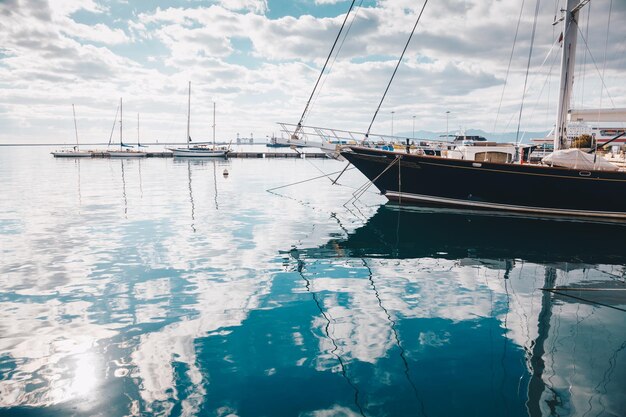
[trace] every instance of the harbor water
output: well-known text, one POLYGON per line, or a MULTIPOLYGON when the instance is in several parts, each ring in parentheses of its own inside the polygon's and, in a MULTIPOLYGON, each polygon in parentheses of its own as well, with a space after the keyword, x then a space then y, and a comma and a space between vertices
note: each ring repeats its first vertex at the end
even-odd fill
POLYGON ((5 147, 0 152, 0 416, 318 416, 625 416, 626 408, 626 226, 406 207, 390 204, 371 187, 353 204, 350 199, 367 180, 356 170, 348 170, 334 186, 323 174, 336 178, 346 162, 318 159, 54 159, 46 148, 5 147), (279 189, 314 177, 318 179, 279 189))

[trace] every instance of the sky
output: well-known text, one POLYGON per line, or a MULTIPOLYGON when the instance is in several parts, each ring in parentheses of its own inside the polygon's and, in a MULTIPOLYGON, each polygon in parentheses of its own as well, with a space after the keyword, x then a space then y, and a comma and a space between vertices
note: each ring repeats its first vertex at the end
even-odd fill
MULTIPOLYGON (((211 140, 215 102, 217 141, 233 140, 237 134, 259 140, 281 132, 277 122, 297 123, 352 1, 343 0, 182 0, 130 1, 73 0, 0 0, 0 143, 70 143, 74 141, 73 103, 80 143, 105 142, 119 138, 119 123, 115 122, 119 101, 123 99, 123 136, 129 142, 140 136, 143 142, 183 142, 186 137, 188 86, 191 81, 190 132, 195 140, 211 140)), ((493 132, 516 131, 522 101, 521 129, 544 131, 553 127, 558 83, 560 25, 551 25, 564 0, 540 0, 526 95, 523 91, 536 6, 535 0, 430 0, 372 128, 372 133, 409 132, 413 129, 434 131, 477 129, 493 132), (517 39, 513 48, 520 11, 521 18, 517 39)), ((347 22, 348 32, 322 81, 304 124, 357 131, 367 130, 423 3, 419 0, 357 0, 347 22)), ((626 107, 626 0, 593 0, 581 10, 577 68, 572 108, 626 107)))

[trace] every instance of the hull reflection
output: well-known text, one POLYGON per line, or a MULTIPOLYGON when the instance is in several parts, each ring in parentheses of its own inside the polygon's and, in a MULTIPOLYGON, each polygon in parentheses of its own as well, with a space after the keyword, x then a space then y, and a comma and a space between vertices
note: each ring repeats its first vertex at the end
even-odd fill
MULTIPOLYGON (((367 389, 356 381, 354 369, 364 362, 376 364, 393 357, 404 363, 405 385, 413 386, 419 415, 443 415, 456 408, 440 402, 443 391, 475 408, 479 406, 463 395, 473 392, 468 380, 493 404, 475 415, 566 416, 590 415, 607 416, 619 415, 626 407, 621 391, 626 384, 626 341, 624 323, 626 308, 626 255, 621 244, 626 228, 622 225, 589 223, 454 212, 434 209, 405 210, 393 204, 382 207, 362 226, 315 248, 295 248, 288 252, 326 322, 320 346, 334 346, 361 396, 366 398, 367 389), (363 335, 363 327, 370 328, 372 333, 363 335)), ((365 414, 369 411, 367 401, 362 401, 365 414)))
POLYGON ((542 263, 610 263, 621 264, 626 258, 623 248, 623 240, 626 235, 626 224, 604 223, 592 223, 528 217, 514 217, 485 213, 477 213, 440 209, 406 209, 390 203, 381 207, 365 224, 346 239, 332 240, 324 248, 332 251, 343 250, 350 256, 366 256, 388 258, 408 258, 431 257, 450 259, 470 258, 477 259, 513 259, 542 263))

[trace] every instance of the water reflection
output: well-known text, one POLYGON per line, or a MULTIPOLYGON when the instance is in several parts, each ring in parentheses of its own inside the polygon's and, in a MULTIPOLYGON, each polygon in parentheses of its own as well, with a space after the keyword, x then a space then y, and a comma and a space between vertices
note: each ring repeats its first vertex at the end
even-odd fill
MULTIPOLYGON (((0 414, 63 415, 158 415, 323 416, 436 415, 527 416, 620 415, 626 407, 620 392, 626 380, 623 300, 618 294, 624 285, 623 227, 402 210, 390 205, 381 206, 373 194, 370 207, 360 207, 359 218, 341 208, 347 192, 327 183, 304 190, 285 189, 289 199, 263 192, 293 180, 295 170, 305 170, 296 180, 320 174, 302 161, 88 160, 80 163, 42 158, 38 174, 0 155, 1 193, 16 196, 0 206, 0 414), (232 174, 227 181, 216 173, 226 163, 232 174)), ((342 168, 331 161, 315 161, 328 173, 342 168)), ((341 180, 347 184, 362 183, 349 172, 341 180)))
MULTIPOLYGON (((619 393, 626 382, 624 323, 622 307, 626 307, 624 256, 621 243, 626 227, 613 224, 595 224, 453 213, 436 210, 408 211, 390 205, 380 208, 366 224, 345 237, 331 240, 323 246, 298 250, 298 263, 308 265, 312 275, 321 275, 316 270, 334 256, 349 265, 348 274, 376 277, 376 284, 371 286, 392 330, 397 316, 401 325, 411 319, 429 320, 446 319, 456 323, 471 322, 483 328, 491 318, 499 321, 498 329, 506 339, 502 342, 501 363, 489 363, 492 383, 484 388, 494 400, 492 408, 484 411, 492 415, 495 409, 510 415, 618 415, 626 406, 619 393), (582 304, 574 297, 562 298, 563 287, 572 291, 593 288, 594 299, 587 294, 582 304), (511 366, 511 356, 524 361, 525 370, 511 366), (597 340, 612 340, 599 346, 597 340), (390 299, 389 308, 382 303, 390 299)), ((311 279, 320 293, 329 292, 336 294, 327 298, 326 312, 340 308, 342 298, 348 312, 341 322, 351 321, 351 329, 344 332, 348 343, 356 339, 359 346, 370 346, 368 360, 349 346, 343 347, 360 360, 381 361, 388 354, 379 351, 382 343, 368 344, 367 338, 359 336, 359 329, 369 326, 377 335, 383 332, 371 303, 363 301, 369 296, 359 288, 359 280, 336 279, 324 286, 325 278, 311 279), (363 317, 373 321, 366 325, 363 317)), ((454 354, 455 331, 423 332, 419 339, 438 349, 454 354)), ((432 395, 428 395, 423 414, 450 411, 432 402, 432 395)), ((494 327, 486 339, 473 341, 494 353, 494 327)), ((466 363, 455 364, 459 373, 471 374, 474 358, 466 357, 466 363)), ((409 348, 406 353, 410 363, 418 364, 425 352, 409 348)), ((402 332, 393 332, 400 355, 404 355, 402 332)), ((452 377, 447 380, 449 388, 469 389, 452 377)), ((407 366, 407 375, 411 375, 411 367, 407 366)), ((486 383, 477 378, 473 383, 486 383)))

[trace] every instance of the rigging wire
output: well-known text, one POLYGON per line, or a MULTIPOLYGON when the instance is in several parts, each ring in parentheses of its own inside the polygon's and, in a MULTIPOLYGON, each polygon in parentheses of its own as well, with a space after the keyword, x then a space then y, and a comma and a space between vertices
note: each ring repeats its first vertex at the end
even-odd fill
MULTIPOLYGON (((613 0, 611 0, 609 4, 609 9, 607 26, 605 43, 604 58, 603 68, 601 76, 602 78, 602 82, 604 83, 607 58, 608 45, 611 19, 613 0)), ((600 95, 600 105, 598 111, 598 120, 601 113, 603 97, 603 91, 601 88, 600 95)), ((608 94, 608 88, 607 91, 608 94)))
POLYGON ((581 38, 585 44, 586 47, 593 64, 601 79, 602 86, 606 91, 608 97, 611 101, 612 107, 616 107, 612 97, 605 83, 604 77, 602 73, 600 71, 593 55, 593 54, 589 48, 588 44, 586 39, 582 33, 582 32, 579 27, 578 29, 580 33, 581 37, 581 38))
POLYGON ((526 95, 526 89, 530 67, 535 37, 537 20, 541 1, 537 0, 536 5, 531 37, 531 41, 528 58, 523 91, 522 99, 519 113, 517 129, 516 138, 516 142, 520 143, 519 142, 519 137, 521 121, 524 104, 524 100, 526 95))
POLYGON ((112 138, 117 122, 117 117, 120 109, 119 106, 117 106, 115 115, 113 125, 108 143, 107 148, 111 145, 112 138))
POLYGON ((498 120, 501 109, 502 104, 505 91, 507 84, 511 66, 512 60, 519 31, 520 24, 524 7, 525 0, 522 1, 514 38, 513 45, 509 59, 503 89, 501 94, 500 101, 497 112, 496 117, 494 124, 493 132, 491 133, 495 134, 498 120))
POLYGON ((331 72, 334 65, 344 44, 353 24, 356 20, 359 12, 362 6, 363 0, 360 0, 355 12, 344 34, 341 42, 339 45, 331 63, 326 72, 326 76, 323 80, 309 107, 309 111, 304 117, 301 122, 303 124, 305 123, 308 116, 311 110, 315 105, 328 78, 328 74, 331 72))
MULTIPOLYGON (((587 49, 584 49, 583 62, 582 66, 581 89, 581 108, 584 108, 584 100, 585 96, 584 93, 586 73, 587 53, 587 49)), ((587 17, 585 33, 586 38, 588 38, 589 30, 589 24, 591 12, 591 3, 589 3, 587 7, 587 17)))
POLYGON ((425 0, 421 10, 416 20, 415 24, 405 45, 401 55, 398 61, 378 106, 371 121, 366 133, 365 138, 368 139, 370 131, 382 104, 393 80, 400 64, 408 47, 414 33, 420 20, 424 10, 429 0, 425 0))
POLYGON ((309 98, 306 105, 299 122, 293 135, 296 136, 301 128, 302 123, 306 116, 310 104, 314 94, 321 79, 323 75, 327 65, 331 57, 343 30, 347 20, 352 10, 356 0, 352 0, 350 7, 345 17, 341 27, 337 35, 322 69, 309 98))
MULTIPOLYGON (((537 99, 532 109, 529 119, 532 120, 535 112, 539 106, 539 102, 543 94, 546 84, 548 85, 548 102, 549 100, 549 93, 550 95, 549 89, 550 83, 549 83, 552 73, 553 68, 556 63, 559 56, 555 54, 551 64, 545 81, 542 87, 539 92, 537 99)), ((522 135, 520 142, 522 141, 528 130, 525 130, 522 135)), ((532 87, 532 81, 531 84, 532 87)))

